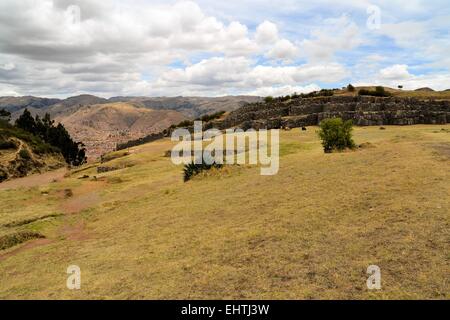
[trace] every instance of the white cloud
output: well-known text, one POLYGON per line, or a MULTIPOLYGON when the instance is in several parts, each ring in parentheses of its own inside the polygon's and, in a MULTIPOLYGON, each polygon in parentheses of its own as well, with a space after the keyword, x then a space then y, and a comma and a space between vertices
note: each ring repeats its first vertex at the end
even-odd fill
POLYGON ((15 64, 11 63, 3 63, 5 64, 0 64, 0 69, 7 71, 10 71, 15 69, 15 64))
POLYGON ((312 32, 310 39, 306 39, 301 42, 300 48, 311 61, 328 61, 333 59, 335 52, 347 50, 351 50, 362 43, 358 26, 350 20, 348 16, 343 15, 340 17, 325 20, 322 26, 314 29, 312 32))
POLYGON ((295 58, 298 54, 298 49, 293 43, 286 39, 281 39, 283 40, 278 40, 275 44, 275 46, 268 52, 266 56, 272 59, 280 60, 284 60, 288 61, 295 58))
POLYGON ((379 72, 381 79, 388 80, 402 80, 411 78, 412 76, 408 71, 408 66, 403 64, 404 65, 394 65, 383 69, 379 72))
POLYGON ((355 82, 368 80, 383 84, 402 82, 413 85, 444 87, 450 67, 448 31, 450 27, 450 16, 443 10, 436 10, 440 4, 415 0, 407 7, 396 8, 400 0, 358 1, 354 0, 337 3, 328 1, 284 0, 277 2, 253 0, 245 2, 233 0, 222 2, 206 0, 186 1, 141 0, 107 1, 73 0, 1 0, 0 5, 0 93, 48 96, 64 96, 82 93, 89 93, 107 96, 131 94, 136 95, 214 95, 257 92, 287 93, 294 88, 308 88, 312 83, 336 85, 342 80, 355 82), (366 7, 372 2, 382 8, 382 29, 377 31, 366 30, 366 7), (77 17, 72 5, 79 6, 81 16, 77 17), (393 65, 386 69, 387 60, 393 65), (388 36, 394 41, 385 41, 388 36), (419 69, 424 75, 417 75, 419 69), (343 14, 348 11, 352 16, 343 14))
POLYGON ((271 44, 275 43, 278 39, 278 29, 276 25, 276 24, 266 20, 257 27, 255 38, 258 43, 264 45, 271 44))
POLYGON ((405 90, 412 90, 425 87, 429 87, 435 90, 443 90, 450 89, 450 75, 447 73, 433 73, 416 75, 412 74, 408 71, 409 65, 395 65, 382 69, 371 78, 353 83, 358 86, 377 85, 381 85, 396 88, 401 84, 405 90))
MULTIPOLYGON (((268 66, 254 65, 252 60, 247 58, 241 57, 232 58, 214 57, 216 58, 206 59, 198 63, 182 69, 168 70, 156 81, 155 88, 159 89, 168 88, 172 90, 178 90, 175 88, 183 88, 197 92, 219 91, 224 94, 243 93, 253 93, 263 91, 283 92, 285 94, 290 90, 304 93, 304 89, 310 89, 311 83, 318 81, 325 83, 330 83, 341 80, 347 76, 347 70, 341 65, 334 63, 317 65, 283 66, 268 66)), ((312 88, 316 89, 319 87, 315 86, 312 88)))
POLYGON ((307 93, 320 90, 321 89, 318 85, 314 84, 303 86, 292 86, 290 85, 278 87, 262 87, 248 93, 251 95, 262 96, 271 96, 275 97, 280 96, 290 95, 294 93, 307 93))

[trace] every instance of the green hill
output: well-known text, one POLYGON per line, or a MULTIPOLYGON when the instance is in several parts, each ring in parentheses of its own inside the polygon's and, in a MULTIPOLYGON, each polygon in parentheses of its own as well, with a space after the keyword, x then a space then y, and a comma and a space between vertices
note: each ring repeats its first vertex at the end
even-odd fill
POLYGON ((43 172, 49 170, 53 170, 65 166, 65 161, 58 149, 44 142, 39 138, 25 131, 10 125, 3 121, 0 121, 0 182, 11 179, 26 176, 30 174, 43 172))

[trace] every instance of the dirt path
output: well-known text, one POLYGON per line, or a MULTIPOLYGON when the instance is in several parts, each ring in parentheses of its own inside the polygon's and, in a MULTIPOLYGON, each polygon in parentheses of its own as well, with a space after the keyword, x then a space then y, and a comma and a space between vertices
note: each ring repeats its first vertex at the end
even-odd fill
POLYGON ((6 182, 0 183, 0 190, 11 189, 16 189, 22 187, 33 187, 49 183, 55 180, 57 181, 62 180, 67 171, 67 168, 62 168, 57 170, 47 172, 40 174, 34 174, 26 177, 14 179, 6 182))
POLYGON ((6 253, 0 254, 0 261, 1 261, 10 257, 18 254, 24 251, 49 244, 53 242, 53 240, 45 238, 41 239, 37 239, 30 241, 29 241, 22 245, 20 245, 14 249, 6 253))
POLYGON ((8 163, 16 159, 19 153, 24 147, 24 145, 22 141, 17 139, 13 139, 14 141, 19 143, 18 147, 17 148, 14 152, 9 152, 4 155, 1 157, 0 158, 0 162, 3 163, 8 163))

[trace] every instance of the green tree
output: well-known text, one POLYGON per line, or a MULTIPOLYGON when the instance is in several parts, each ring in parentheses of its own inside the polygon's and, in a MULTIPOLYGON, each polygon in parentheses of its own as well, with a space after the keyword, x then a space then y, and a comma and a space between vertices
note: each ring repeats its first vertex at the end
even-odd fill
POLYGON ((264 99, 265 103, 272 103, 274 100, 275 99, 271 96, 268 96, 264 99))
POLYGON ((352 136, 353 125, 351 120, 344 121, 340 118, 331 118, 323 120, 320 124, 320 128, 318 134, 322 141, 323 148, 326 153, 332 152, 334 150, 338 150, 340 151, 349 148, 353 149, 355 146, 352 136))
POLYGON ((11 117, 11 113, 8 111, 4 109, 0 109, 0 120, 2 120, 8 122, 10 121, 11 117))
POLYGON ((31 114, 28 110, 29 109, 25 109, 22 115, 16 120, 15 124, 17 127, 22 129, 33 134, 37 133, 36 132, 36 125, 35 120, 31 114))
POLYGON ((16 126, 39 137, 46 142, 60 150, 67 163, 76 166, 78 166, 86 162, 86 151, 82 143, 73 141, 70 135, 64 126, 60 123, 55 126, 54 122, 47 113, 42 120, 38 115, 35 119, 26 108, 23 113, 16 121, 16 126))

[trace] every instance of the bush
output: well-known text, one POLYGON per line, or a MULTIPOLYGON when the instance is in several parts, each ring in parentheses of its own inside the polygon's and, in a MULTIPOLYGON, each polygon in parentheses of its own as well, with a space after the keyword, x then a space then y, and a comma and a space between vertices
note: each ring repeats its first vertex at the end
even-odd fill
POLYGON ((220 118, 224 113, 225 115, 225 111, 220 111, 212 114, 206 115, 205 115, 200 118, 196 119, 196 120, 200 120, 204 122, 210 122, 208 121, 214 120, 220 118))
POLYGON ((332 118, 323 120, 320 124, 320 128, 318 134, 322 141, 322 144, 326 153, 332 152, 334 150, 338 150, 340 151, 348 148, 352 149, 355 148, 355 144, 352 138, 352 133, 353 127, 352 121, 350 120, 344 122, 341 118, 332 118))
POLYGON ((347 90, 350 92, 354 92, 355 91, 355 87, 351 84, 350 83, 347 87, 347 90))
POLYGON ((27 231, 21 231, 11 234, 5 235, 0 237, 0 250, 4 250, 14 246, 33 239, 45 238, 44 236, 37 232, 27 231))
POLYGON ((8 174, 4 169, 0 168, 0 182, 4 182, 3 181, 8 179, 8 174))
POLYGON ((275 99, 271 96, 268 96, 264 99, 265 103, 272 103, 274 100, 275 99))
POLYGON ((374 89, 376 90, 371 90, 363 89, 359 90, 358 94, 361 96, 371 96, 384 97, 388 97, 392 95, 389 92, 385 91, 384 87, 380 86, 378 86, 374 89))
POLYGON ((30 160, 31 159, 31 155, 27 149, 22 149, 19 151, 19 155, 22 159, 26 160, 30 160))
POLYGON ((183 172, 184 178, 184 182, 185 182, 189 181, 192 177, 202 172, 202 171, 209 170, 213 168, 220 168, 224 165, 215 163, 211 164, 207 164, 203 162, 201 164, 197 164, 193 162, 190 163, 185 165, 184 168, 183 172))

